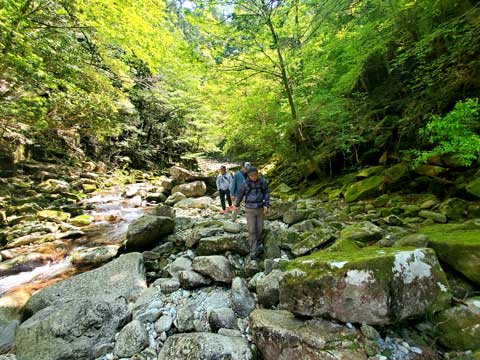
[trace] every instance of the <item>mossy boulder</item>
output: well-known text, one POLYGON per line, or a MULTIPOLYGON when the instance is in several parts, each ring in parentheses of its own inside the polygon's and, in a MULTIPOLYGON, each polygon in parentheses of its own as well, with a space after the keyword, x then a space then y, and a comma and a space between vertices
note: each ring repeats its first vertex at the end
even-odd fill
POLYGON ((421 175, 432 177, 434 177, 438 176, 444 172, 446 171, 446 169, 440 166, 424 164, 425 165, 420 165, 415 168, 415 172, 421 175))
POLYGON ((83 214, 75 217, 70 220, 70 223, 76 226, 87 226, 91 224, 92 220, 92 216, 91 216, 87 214, 83 214))
POLYGON ((323 183, 318 183, 320 184, 316 184, 308 186, 302 193, 302 197, 309 198, 316 196, 325 186, 325 184, 323 183))
POLYGON ((69 191, 70 187, 68 183, 64 181, 55 179, 48 179, 38 185, 38 188, 40 192, 51 193, 49 194, 58 193, 64 193, 69 191))
POLYGON ((60 211, 52 210, 42 210, 38 212, 37 213, 37 217, 41 220, 46 220, 56 222, 65 222, 69 220, 70 219, 70 215, 71 214, 60 211))
POLYGON ((345 193, 345 199, 347 202, 351 202, 370 197, 374 197, 379 195, 382 190, 382 186, 384 182, 384 177, 377 175, 366 179, 359 182, 355 183, 349 187, 345 193))
POLYGON ((315 249, 323 245, 329 241, 333 238, 333 230, 327 227, 318 227, 313 230, 302 235, 302 240, 293 245, 291 249, 292 253, 296 256, 300 256, 305 255, 309 253, 315 249))
POLYGON ((349 253, 327 252, 320 251, 307 256, 295 259, 282 267, 285 273, 280 284, 280 307, 302 316, 327 316, 345 322, 376 324, 385 324, 397 322, 411 317, 422 316, 427 312, 442 310, 448 306, 451 297, 446 277, 432 249, 387 249, 369 248, 349 253))
POLYGON ((427 235, 430 240, 429 246, 435 250, 440 260, 448 264, 474 282, 480 285, 480 273, 479 269, 480 259, 480 228, 476 229, 468 229, 468 225, 454 226, 456 225, 435 225, 421 229, 421 233, 427 235))
POLYGON ((448 221, 447 217, 443 214, 437 212, 426 210, 422 210, 417 214, 421 217, 425 219, 429 219, 437 223, 445 223, 448 221))
POLYGON ((440 343, 447 348, 455 350, 480 350, 480 297, 476 297, 466 300, 465 302, 442 312, 436 317, 436 321, 438 329, 438 338, 440 343))
POLYGON ((376 225, 368 221, 364 221, 350 225, 346 227, 341 231, 340 236, 341 238, 353 241, 367 242, 371 242, 376 241, 381 239, 382 235, 382 229, 376 225))
POLYGON ((206 183, 203 181, 194 181, 194 182, 182 184, 177 186, 173 187, 172 192, 173 194, 177 192, 179 192, 183 194, 188 198, 189 197, 200 197, 205 195, 207 188, 206 183))
POLYGON ((384 175, 384 180, 386 184, 393 185, 398 183, 403 180, 407 179, 410 173, 410 169, 408 164, 406 163, 399 163, 385 170, 384 175))
POLYGON ((379 175, 385 168, 382 166, 372 166, 374 167, 370 167, 364 168, 358 171, 355 175, 357 178, 362 179, 368 178, 372 176, 379 175))
POLYGON ((357 330, 325 320, 318 319, 312 320, 302 320, 297 318, 289 311, 256 309, 251 313, 250 322, 253 337, 258 348, 265 360, 292 359, 307 359, 311 360, 330 359, 354 359, 361 360, 368 359, 362 347, 361 336, 357 330))
POLYGON ((480 198, 480 178, 476 178, 476 179, 467 184, 466 189, 468 193, 478 198, 480 198))
POLYGON ((469 202, 459 198, 450 198, 441 204, 438 211, 449 219, 456 221, 458 221, 466 218, 468 213, 469 202))

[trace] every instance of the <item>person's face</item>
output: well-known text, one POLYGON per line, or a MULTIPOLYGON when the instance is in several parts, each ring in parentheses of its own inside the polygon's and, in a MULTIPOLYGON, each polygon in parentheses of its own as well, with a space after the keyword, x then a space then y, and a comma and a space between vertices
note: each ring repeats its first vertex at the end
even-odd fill
POLYGON ((254 173, 250 173, 248 176, 250 180, 255 182, 256 180, 257 182, 258 177, 258 173, 256 172, 252 172, 254 173))
POLYGON ((222 168, 221 167, 220 172, 221 174, 225 174, 226 173, 226 169, 222 168))

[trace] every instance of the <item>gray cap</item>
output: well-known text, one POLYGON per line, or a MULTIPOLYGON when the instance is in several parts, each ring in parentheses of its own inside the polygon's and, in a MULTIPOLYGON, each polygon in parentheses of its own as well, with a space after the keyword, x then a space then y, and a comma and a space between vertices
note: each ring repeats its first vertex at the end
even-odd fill
POLYGON ((257 168, 252 166, 252 167, 249 168, 247 173, 249 174, 254 173, 258 173, 258 172, 257 168))

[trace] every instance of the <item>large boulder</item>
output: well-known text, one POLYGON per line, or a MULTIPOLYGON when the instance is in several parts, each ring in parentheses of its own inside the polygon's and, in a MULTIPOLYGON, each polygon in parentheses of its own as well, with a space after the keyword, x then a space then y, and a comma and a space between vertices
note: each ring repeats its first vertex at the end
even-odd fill
POLYGON ((435 250, 440 260, 448 264, 456 270, 464 275, 475 283, 480 284, 480 273, 479 269, 480 259, 480 225, 475 229, 469 229, 464 225, 434 225, 436 226, 426 227, 420 231, 429 238, 429 246, 435 250))
POLYGON ((421 315, 429 311, 441 310, 447 306, 451 298, 446 277, 439 264, 434 252, 430 249, 381 249, 371 248, 349 253, 327 252, 320 251, 305 257, 298 258, 283 266, 286 271, 280 283, 280 306, 296 314, 306 316, 327 316, 345 322, 376 324, 386 324, 421 315))
POLYGON ((255 308, 256 303, 254 298, 250 292, 246 283, 245 280, 237 276, 232 282, 232 286, 231 291, 232 295, 233 311, 241 317, 247 317, 255 308))
POLYGON ((286 224, 291 225, 298 223, 306 219, 308 215, 308 212, 304 210, 295 210, 291 209, 293 210, 287 210, 283 215, 283 220, 286 224))
POLYGON ((459 221, 466 218, 468 212, 468 208, 470 203, 462 199, 458 198, 450 198, 444 202, 440 205, 439 212, 444 215, 450 220, 459 221))
MULTIPOLYGON (((116 334, 129 318, 130 314, 126 299, 122 297, 112 298, 108 297, 103 299, 95 298, 84 298, 65 301, 62 296, 67 294, 59 294, 58 299, 54 306, 50 306, 42 309, 29 319, 22 323, 16 333, 16 352, 18 360, 36 360, 43 359, 54 360, 69 359, 74 360, 93 359, 101 356, 108 352, 116 334)), ((82 296, 81 292, 75 295, 82 296)))
POLYGON ((380 194, 382 189, 382 186, 384 182, 384 176, 377 175, 368 178, 359 182, 355 183, 348 188, 345 194, 345 199, 347 202, 351 202, 370 197, 374 197, 380 194))
POLYGON ((135 220, 129 225, 127 233, 127 240, 125 244, 127 251, 131 251, 142 250, 155 245, 164 237, 173 233, 175 225, 175 221, 170 217, 156 216, 147 214, 135 220))
POLYGON ((159 353, 158 360, 169 360, 173 359, 180 360, 209 359, 249 360, 253 359, 253 355, 247 340, 241 337, 232 337, 211 333, 192 333, 188 334, 180 334, 169 337, 159 353))
POLYGON ((203 256, 195 257, 192 263, 192 267, 195 271, 207 276, 218 282, 231 283, 233 277, 233 273, 230 264, 227 259, 223 256, 217 255, 211 256, 203 256))
POLYGON ((259 303, 263 306, 267 308, 272 307, 277 305, 279 301, 279 287, 284 273, 279 270, 273 270, 268 274, 257 281, 256 286, 256 291, 259 303))
POLYGON ((19 320, 15 320, 7 322, 0 321, 0 354, 6 353, 13 349, 15 345, 15 335, 20 322, 19 320))
POLYGON ((306 255, 315 249, 323 245, 332 239, 333 239, 333 231, 327 227, 319 227, 310 232, 306 233, 302 240, 292 246, 291 250, 294 256, 299 256, 306 255))
POLYGON ((465 301, 465 302, 442 312, 436 317, 436 321, 438 329, 438 338, 441 344, 447 348, 455 350, 480 350, 480 297, 475 297, 465 301))
POLYGON ((25 306, 27 313, 35 313, 47 307, 51 306, 55 307, 63 303, 83 298, 88 299, 97 297, 101 297, 107 301, 114 301, 119 298, 133 299, 137 296, 146 288, 145 271, 142 253, 130 253, 124 255, 101 267, 66 279, 45 288, 32 295, 25 306))
POLYGON ((357 330, 325 320, 320 319, 303 321, 294 317, 290 312, 279 310, 255 310, 251 315, 250 325, 255 343, 265 360, 286 360, 291 359, 314 360, 327 360, 344 359, 357 360, 368 359, 362 348, 362 342, 357 330))
POLYGON ((76 265, 81 265, 102 264, 116 256, 120 245, 104 245, 106 246, 101 246, 81 249, 77 249, 71 253, 71 262, 76 265))
POLYGON ((190 182, 198 180, 202 180, 205 178, 202 174, 185 169, 177 166, 172 166, 169 170, 170 175, 176 184, 181 184, 186 182, 190 182))
POLYGON ((249 252, 249 245, 248 240, 245 234, 240 235, 225 235, 209 237, 201 238, 196 251, 198 255, 205 255, 224 254, 229 251, 243 255, 247 255, 249 252))
POLYGON ((376 225, 368 221, 364 221, 347 226, 340 232, 341 238, 353 241, 366 242, 373 242, 382 239, 382 229, 376 225))
POLYGON ((173 193, 179 192, 183 194, 188 198, 189 197, 200 197, 204 195, 205 195, 207 188, 205 182, 201 181, 194 181, 194 182, 182 184, 177 186, 173 187, 172 192, 173 193))
POLYGON ((116 356, 121 357, 131 357, 143 350, 149 344, 147 331, 145 327, 139 320, 134 320, 125 326, 120 332, 116 340, 114 352, 116 356))

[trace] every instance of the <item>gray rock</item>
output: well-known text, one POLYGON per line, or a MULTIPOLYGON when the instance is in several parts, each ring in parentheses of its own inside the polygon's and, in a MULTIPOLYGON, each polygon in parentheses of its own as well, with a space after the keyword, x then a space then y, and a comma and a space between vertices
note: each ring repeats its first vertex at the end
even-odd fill
POLYGON ((160 278, 156 280, 155 280, 152 286, 156 286, 160 288, 163 293, 168 294, 177 291, 180 287, 180 281, 174 278, 160 278))
POLYGON ((363 323, 360 329, 361 333, 367 338, 372 340, 376 340, 381 339, 381 337, 377 330, 371 326, 363 323))
POLYGON ((35 293, 28 301, 25 307, 26 311, 33 314, 49 306, 56 306, 72 300, 87 299, 98 297, 108 300, 113 300, 122 297, 128 299, 135 299, 146 289, 145 272, 143 257, 141 253, 130 253, 121 256, 101 267, 69 278, 49 286, 35 293))
POLYGON ((192 260, 187 257, 182 256, 175 259, 172 263, 168 265, 168 271, 173 277, 181 271, 188 271, 192 269, 192 260))
POLYGON ((183 193, 179 192, 175 192, 177 193, 171 193, 173 194, 169 196, 165 202, 166 205, 173 205, 181 201, 186 199, 186 197, 183 193))
POLYGON ((233 308, 236 314, 237 314, 241 317, 247 317, 255 308, 256 303, 254 297, 249 291, 245 280, 237 276, 232 283, 232 296, 233 308))
POLYGON ((115 257, 117 253, 120 246, 118 245, 106 245, 102 246, 73 251, 70 256, 73 264, 80 265, 101 264, 115 257))
POLYGON ((145 327, 139 320, 134 320, 125 326, 120 332, 116 341, 114 350, 114 354, 119 357, 131 357, 140 352, 148 346, 148 335, 147 331, 145 327))
POLYGON ((256 287, 259 280, 266 276, 267 275, 263 272, 259 272, 252 276, 252 277, 248 283, 248 286, 249 290, 254 291, 256 290, 256 287))
POLYGON ((179 332, 185 332, 190 331, 194 329, 194 314, 191 309, 187 306, 184 306, 178 309, 176 318, 174 322, 175 326, 179 332))
POLYGON ((141 312, 147 309, 151 303, 157 302, 161 302, 162 295, 162 291, 155 286, 151 286, 143 291, 136 300, 132 308, 135 316, 135 312, 141 312))
POLYGON ((249 254, 249 244, 246 235, 224 235, 220 236, 201 238, 196 251, 200 255, 209 255, 224 254, 228 251, 239 254, 244 255, 249 254))
POLYGON ((313 320, 303 321, 294 317, 291 313, 286 311, 257 309, 251 315, 251 328, 254 341, 265 360, 294 359, 325 360, 345 359, 366 360, 367 356, 362 348, 361 338, 356 330, 324 320, 313 320))
POLYGON ((218 334, 221 335, 232 337, 242 337, 242 333, 238 330, 227 328, 222 328, 218 330, 218 334))
POLYGON ((203 179, 204 177, 202 174, 185 169, 177 166, 174 166, 169 169, 169 173, 175 183, 180 184, 191 181, 194 181, 203 179))
POLYGON ((214 309, 210 311, 208 319, 211 328, 213 332, 217 332, 219 329, 224 328, 233 329, 237 329, 237 319, 234 312, 231 308, 217 308, 219 309, 214 309))
POLYGON ((185 289, 191 289, 206 286, 210 284, 211 283, 211 279, 207 278, 196 272, 192 271, 180 271, 178 274, 179 279, 181 287, 185 289))
POLYGON ((256 290, 258 298, 258 302, 262 305, 267 308, 272 307, 277 305, 279 301, 279 283, 283 277, 283 272, 279 270, 273 270, 271 273, 265 276, 258 279, 256 285, 256 290))
POLYGON ((171 218, 151 215, 147 214, 135 220, 129 225, 127 233, 127 240, 125 245, 127 250, 128 251, 144 249, 158 244, 162 239, 162 238, 174 232, 175 221, 171 218))
POLYGON ((108 300, 95 298, 75 300, 63 302, 61 296, 59 301, 53 306, 46 307, 21 324, 17 331, 16 338, 16 352, 18 359, 25 360, 54 359, 69 359, 74 360, 93 359, 104 354, 99 350, 103 349, 114 340, 115 333, 124 325, 130 315, 127 303, 124 297, 113 298, 108 296, 108 300))
POLYGON ((302 210, 287 210, 283 215, 283 220, 286 224, 291 225, 298 223, 306 219, 308 214, 306 211, 302 210))
POLYGON ((234 233, 239 233, 242 231, 242 227, 241 224, 231 221, 226 221, 224 224, 224 230, 225 232, 234 233))
POLYGON ((396 241, 393 246, 395 247, 399 247, 412 246, 419 248, 426 247, 428 246, 429 240, 427 236, 423 234, 412 234, 404 237, 396 241))
POLYGON ((153 323, 160 317, 162 312, 160 309, 156 308, 149 308, 145 310, 134 315, 134 319, 139 321, 143 323, 153 323))
POLYGON ((224 256, 214 255, 212 256, 202 256, 196 257, 193 261, 192 265, 192 269, 204 275, 211 277, 214 281, 226 283, 230 283, 232 281, 233 275, 230 264, 224 256))
POLYGON ((318 227, 320 227, 324 225, 322 222, 316 219, 309 219, 296 224, 292 225, 292 229, 293 229, 301 233, 308 231, 311 231, 318 227))
POLYGON ((153 212, 153 215, 157 216, 166 217, 170 218, 175 219, 175 210, 173 207, 166 205, 162 205, 157 207, 156 207, 153 212))
POLYGON ((189 197, 200 197, 205 195, 207 188, 205 182, 201 181, 195 181, 193 182, 187 183, 175 186, 172 190, 172 193, 176 193, 179 192, 183 194, 188 198, 189 197))
POLYGON ((215 359, 242 360, 253 360, 253 355, 247 340, 240 337, 231 337, 210 333, 193 333, 189 334, 184 334, 174 335, 168 338, 161 350, 159 354, 158 360, 172 360, 215 359))
POLYGON ((20 320, 15 320, 5 323, 0 323, 0 354, 6 353, 13 349, 15 342, 15 334, 17 329, 20 324, 20 320))
POLYGON ((173 324, 173 320, 172 316, 167 314, 160 317, 155 323, 155 329, 157 333, 168 332, 172 326, 173 324))
POLYGON ((38 185, 38 189, 40 192, 51 193, 64 193, 69 191, 70 187, 68 183, 64 181, 55 179, 49 179, 44 181, 38 185))

